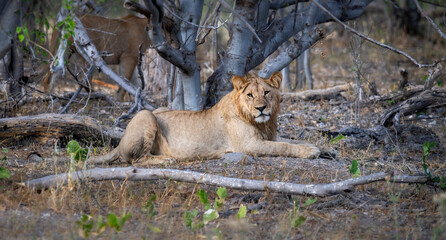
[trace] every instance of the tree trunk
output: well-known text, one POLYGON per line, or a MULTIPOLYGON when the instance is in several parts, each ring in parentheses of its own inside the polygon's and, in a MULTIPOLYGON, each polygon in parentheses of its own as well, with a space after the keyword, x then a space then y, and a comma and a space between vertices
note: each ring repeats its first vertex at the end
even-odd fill
POLYGON ((160 56, 154 49, 149 48, 144 55, 144 60, 142 66, 144 78, 144 87, 143 91, 150 95, 153 98, 159 99, 167 97, 168 85, 168 80, 170 77, 170 72, 171 64, 160 56))
POLYGON ((0 141, 3 143, 11 141, 19 141, 22 139, 29 137, 36 138, 44 142, 50 139, 63 137, 72 135, 74 139, 85 140, 91 138, 95 141, 104 143, 110 140, 113 145, 117 145, 124 132, 120 131, 106 131, 97 121, 91 117, 67 114, 41 114, 39 115, 8 118, 4 118, 0 119, 0 141))
POLYGON ((289 92, 291 91, 290 74, 290 67, 289 65, 287 66, 281 70, 282 76, 281 91, 284 92, 289 92))
MULTIPOLYGON (((179 79, 181 79, 183 87, 184 105, 184 110, 201 110, 201 91, 200 72, 198 68, 195 68, 191 73, 179 72, 179 79)), ((183 21, 181 22, 180 31, 182 45, 181 50, 188 53, 193 54, 190 58, 190 60, 196 62, 196 44, 195 40, 197 35, 197 27, 183 21)), ((196 0, 190 1, 184 0, 180 2, 181 13, 183 13, 182 18, 199 25, 201 17, 203 5, 203 0, 196 0)))

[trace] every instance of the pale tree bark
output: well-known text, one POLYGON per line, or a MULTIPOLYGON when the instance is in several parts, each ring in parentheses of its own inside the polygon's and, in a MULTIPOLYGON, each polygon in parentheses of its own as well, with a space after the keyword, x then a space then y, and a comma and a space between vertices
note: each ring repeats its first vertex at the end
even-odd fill
MULTIPOLYGON (((179 78, 181 79, 183 87, 184 107, 185 110, 201 110, 201 93, 200 70, 198 67, 187 73, 180 71, 179 74, 179 78)), ((198 28, 186 22, 181 22, 180 30, 181 40, 181 46, 180 50, 189 54, 190 61, 196 62, 196 44, 195 40, 197 35, 198 28)), ((180 3, 180 7, 182 14, 182 18, 196 24, 199 24, 201 17, 203 5, 203 0, 182 0, 180 3)))
POLYGON ((20 185, 36 189, 43 189, 65 185, 70 181, 75 182, 88 180, 93 181, 116 180, 139 181, 145 181, 161 179, 168 179, 176 181, 205 184, 209 185, 243 190, 280 192, 280 193, 315 196, 327 196, 341 193, 352 190, 356 186, 367 184, 379 181, 387 181, 401 183, 428 183, 428 176, 395 176, 382 172, 356 178, 347 179, 343 181, 325 184, 301 184, 269 181, 253 180, 234 178, 221 176, 205 173, 171 169, 143 169, 131 167, 126 168, 95 168, 87 170, 48 176, 20 183, 20 185))
MULTIPOLYGON (((260 64, 284 43, 297 34, 301 32, 304 38, 293 45, 297 49, 303 45, 306 46, 298 52, 303 52, 313 44, 307 44, 317 42, 316 38, 317 34, 310 30, 319 24, 334 20, 330 16, 317 9, 313 4, 298 10, 283 18, 276 19, 269 23, 267 30, 258 32, 261 42, 250 39, 244 39, 251 43, 249 52, 246 56, 246 63, 244 63, 245 68, 241 74, 246 73, 260 64)), ((226 63, 228 60, 228 53, 222 58, 222 63, 207 80, 205 96, 205 106, 208 107, 214 104, 224 94, 232 89, 230 82, 231 75, 228 72, 228 67, 226 63)), ((324 2, 322 5, 326 8, 335 16, 343 21, 351 20, 360 16, 363 12, 365 8, 372 0, 353 0, 348 2, 332 1, 324 2)), ((267 76, 273 72, 281 69, 292 61, 280 61, 280 64, 270 64, 262 70, 262 76, 267 76)), ((281 6, 285 6, 291 3, 277 4, 275 1, 271 3, 270 8, 281 6)), ((232 31, 231 34, 231 38, 235 37, 232 31)), ((263 10, 256 6, 255 9, 263 10)), ((275 61, 279 59, 273 59, 270 61, 275 61)), ((243 29, 238 29, 236 30, 243 31, 243 29)), ((244 28, 244 26, 239 27, 244 28)))
POLYGON ((0 5, 0 58, 4 68, 3 76, 5 76, 8 87, 6 89, 8 97, 18 98, 22 93, 22 88, 20 84, 23 76, 23 56, 20 44, 16 38, 16 28, 21 25, 21 19, 22 11, 26 4, 18 0, 9 0, 7 1, 3 1, 0 5))

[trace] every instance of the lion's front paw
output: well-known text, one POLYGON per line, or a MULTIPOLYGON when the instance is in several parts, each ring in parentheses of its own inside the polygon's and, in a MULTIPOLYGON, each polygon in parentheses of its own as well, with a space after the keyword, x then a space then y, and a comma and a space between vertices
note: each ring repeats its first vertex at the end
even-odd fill
POLYGON ((301 158, 306 158, 313 159, 319 157, 319 156, 321 152, 319 148, 313 145, 309 144, 301 144, 300 155, 301 158))

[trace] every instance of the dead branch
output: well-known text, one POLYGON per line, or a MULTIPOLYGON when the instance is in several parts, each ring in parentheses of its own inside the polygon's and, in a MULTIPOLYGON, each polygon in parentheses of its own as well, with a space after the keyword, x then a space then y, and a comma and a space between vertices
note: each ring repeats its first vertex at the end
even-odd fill
POLYGON ((103 142, 110 139, 113 145, 117 145, 123 135, 123 131, 111 130, 106 130, 93 118, 87 116, 83 116, 67 114, 40 114, 40 115, 6 118, 0 119, 0 142, 19 140, 28 137, 39 138, 43 140, 47 140, 51 138, 60 137, 71 135, 76 139, 86 139, 91 137, 95 140, 100 140, 103 142))
POLYGON ((75 182, 81 180, 101 181, 108 180, 119 180, 142 181, 162 179, 168 179, 185 182, 206 184, 215 186, 232 188, 233 189, 277 192, 290 194, 320 196, 327 196, 351 190, 356 186, 367 184, 379 181, 404 182, 408 177, 407 183, 424 183, 428 182, 428 176, 396 176, 394 177, 387 173, 381 172, 361 177, 344 180, 339 182, 324 184, 301 184, 281 182, 274 182, 233 178, 197 172, 172 169, 144 169, 132 167, 126 167, 124 168, 96 168, 75 172, 70 174, 66 173, 55 175, 51 175, 41 178, 20 183, 20 185, 36 189, 44 189, 67 184, 70 178, 75 182))
POLYGON ((435 82, 436 81, 441 77, 443 72, 442 71, 442 66, 440 63, 433 69, 428 71, 428 77, 424 85, 424 86, 423 90, 431 90, 435 82))
POLYGON ((400 120, 401 116, 406 116, 414 113, 418 111, 426 108, 432 105, 435 105, 439 103, 446 102, 446 92, 440 91, 436 91, 426 90, 417 95, 414 96, 390 108, 385 112, 381 116, 378 121, 379 124, 388 127, 392 125, 392 122, 396 126, 400 126, 400 120))
POLYGON ((418 0, 415 0, 413 1, 420 12, 428 21, 437 31, 443 39, 446 39, 446 36, 429 16, 427 16, 423 10, 418 2, 418 0))
POLYGON ((296 98, 304 100, 315 100, 328 99, 332 99, 339 95, 342 92, 344 92, 348 90, 352 87, 350 84, 345 84, 343 85, 339 85, 331 88, 310 90, 300 92, 282 93, 282 98, 296 98))
POLYGON ((401 55, 402 55, 407 58, 416 65, 420 68, 424 68, 435 67, 439 62, 446 61, 446 57, 439 60, 437 60, 432 64, 422 64, 418 62, 412 57, 406 53, 400 50, 380 42, 373 39, 361 33, 350 27, 344 23, 340 20, 328 10, 316 0, 311 0, 315 5, 328 15, 335 21, 342 25, 345 29, 374 44, 379 46, 390 50, 401 55))

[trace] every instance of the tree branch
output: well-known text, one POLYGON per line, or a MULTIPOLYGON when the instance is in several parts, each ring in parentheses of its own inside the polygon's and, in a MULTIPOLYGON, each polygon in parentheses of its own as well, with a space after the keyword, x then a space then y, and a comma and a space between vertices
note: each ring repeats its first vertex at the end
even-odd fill
POLYGON ((300 39, 296 40, 292 43, 283 51, 279 55, 272 59, 267 62, 264 66, 259 72, 259 76, 266 78, 270 76, 273 73, 282 69, 287 66, 295 59, 299 56, 306 50, 310 48, 311 46, 324 37, 323 33, 320 29, 312 27, 314 28, 305 28, 302 34, 300 39))
POLYGON ((345 24, 335 16, 328 10, 323 6, 316 0, 311 0, 312 2, 335 21, 342 25, 344 28, 360 37, 365 39, 370 42, 381 47, 388 49, 394 52, 404 56, 407 58, 420 68, 424 68, 433 67, 439 62, 442 61, 446 61, 446 58, 443 59, 432 64, 421 64, 417 62, 414 58, 404 52, 400 50, 387 45, 373 39, 359 32, 345 24))
POLYGON ((446 36, 435 23, 429 16, 427 16, 421 7, 418 2, 418 0, 414 0, 414 2, 416 6, 420 12, 428 21, 431 25, 435 28, 442 38, 446 39, 446 36))
POLYGON ((92 181, 117 180, 144 181, 162 179, 168 179, 185 182, 207 184, 217 186, 243 190, 268 191, 292 194, 318 196, 327 196, 351 190, 358 185, 362 185, 380 181, 387 181, 405 183, 424 183, 428 182, 428 176, 395 176, 382 172, 377 173, 357 178, 353 178, 338 182, 325 184, 300 184, 280 182, 274 182, 233 178, 197 172, 171 169, 144 169, 132 167, 124 168, 96 168, 79 171, 69 174, 68 173, 53 175, 20 183, 20 185, 36 189, 44 189, 67 184, 71 174, 71 181, 76 181, 89 179, 92 181))
POLYGON ((76 139, 84 139, 91 138, 105 142, 104 139, 108 139, 112 140, 113 144, 117 145, 124 133, 122 132, 111 130, 107 130, 95 119, 87 116, 83 116, 67 114, 40 114, 40 115, 5 118, 0 119, 0 126, 2 126, 0 133, 0 141, 10 141, 19 140, 26 137, 42 138, 46 139, 71 135, 76 139))
POLYGON ((239 18, 242 23, 246 26, 256 39, 259 43, 262 43, 262 41, 258 35, 257 34, 255 30, 248 22, 244 17, 239 14, 227 3, 223 0, 219 0, 219 1, 222 5, 224 7, 230 11, 235 17, 239 18))
POLYGON ((313 100, 328 99, 332 99, 334 98, 342 92, 344 92, 348 90, 353 87, 355 87, 349 84, 345 84, 343 85, 339 85, 331 88, 321 89, 308 90, 300 92, 294 92, 282 93, 282 97, 283 99, 292 98, 296 98, 304 100, 313 100))
POLYGON ((163 15, 162 10, 162 6, 156 5, 156 0, 155 2, 148 0, 144 1, 147 7, 129 0, 125 0, 124 7, 130 10, 138 12, 146 16, 150 23, 149 28, 148 34, 150 39, 153 43, 158 54, 165 59, 176 66, 182 71, 188 75, 193 74, 198 67, 196 62, 191 60, 184 52, 171 46, 164 37, 162 33, 162 21, 163 15))

